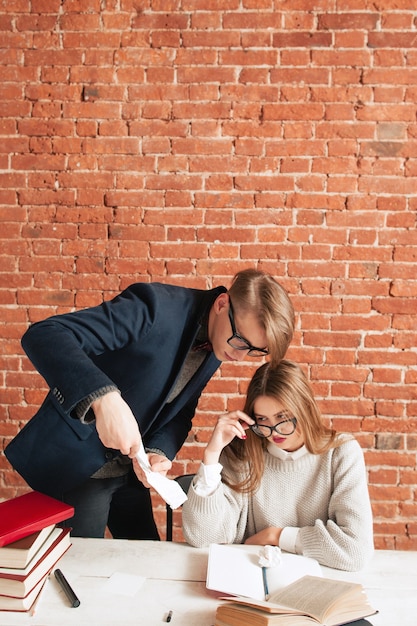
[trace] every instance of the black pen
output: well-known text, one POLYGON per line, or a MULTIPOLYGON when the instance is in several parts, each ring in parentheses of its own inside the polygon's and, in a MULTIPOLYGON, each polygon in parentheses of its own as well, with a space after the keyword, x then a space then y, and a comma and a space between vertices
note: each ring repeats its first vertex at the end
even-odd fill
POLYGON ((72 607, 77 607, 80 605, 80 601, 69 584, 65 577, 60 569, 56 569, 54 572, 55 577, 65 593, 70 602, 72 607))
POLYGON ((170 622, 172 618, 173 612, 171 609, 168 613, 166 620, 166 622, 170 622))

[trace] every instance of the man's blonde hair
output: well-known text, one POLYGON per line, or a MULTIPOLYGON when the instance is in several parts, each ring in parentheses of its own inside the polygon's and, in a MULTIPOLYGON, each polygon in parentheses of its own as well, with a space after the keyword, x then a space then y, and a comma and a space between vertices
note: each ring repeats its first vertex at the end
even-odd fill
POLYGON ((229 293, 235 312, 242 314, 250 312, 256 314, 260 325, 266 333, 269 353, 271 362, 276 364, 283 358, 292 339, 294 330, 294 311, 293 306, 286 290, 270 275, 255 269, 246 269, 237 273, 232 282, 229 293))

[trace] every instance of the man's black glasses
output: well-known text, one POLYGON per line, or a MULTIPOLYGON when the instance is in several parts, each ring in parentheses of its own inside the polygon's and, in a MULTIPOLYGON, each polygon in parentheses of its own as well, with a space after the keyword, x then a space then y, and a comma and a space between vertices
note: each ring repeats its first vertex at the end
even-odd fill
MULTIPOLYGON (((258 436, 264 438, 270 437, 272 434, 274 432, 280 435, 287 436, 293 434, 296 429, 297 423, 297 419, 294 417, 288 417, 288 418, 280 422, 273 426, 270 426, 257 423, 249 426, 251 431, 258 436)), ((280 417, 289 416, 289 415, 285 410, 279 414, 280 417)))
POLYGON ((234 318, 233 310, 231 302, 229 298, 229 318, 233 334, 226 342, 233 348, 237 350, 248 350, 248 355, 261 357, 269 354, 269 350, 266 348, 259 348, 251 345, 247 340, 237 333, 234 318))

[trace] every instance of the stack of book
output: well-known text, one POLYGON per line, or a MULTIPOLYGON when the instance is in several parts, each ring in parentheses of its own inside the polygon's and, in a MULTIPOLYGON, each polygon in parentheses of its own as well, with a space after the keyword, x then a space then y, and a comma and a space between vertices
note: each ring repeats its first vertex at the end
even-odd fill
POLYGON ((44 587, 49 574, 59 560, 71 545, 70 528, 59 528, 59 523, 72 517, 74 513, 73 507, 36 491, 0 503, 0 611, 31 611, 44 587))

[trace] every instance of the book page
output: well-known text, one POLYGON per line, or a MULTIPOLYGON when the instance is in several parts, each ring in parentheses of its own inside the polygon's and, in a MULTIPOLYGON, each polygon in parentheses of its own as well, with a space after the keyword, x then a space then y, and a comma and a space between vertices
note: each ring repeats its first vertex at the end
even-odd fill
POLYGON ((370 605, 361 584, 311 576, 305 576, 287 587, 273 594, 269 601, 256 600, 239 596, 224 598, 239 605, 244 605, 259 609, 273 615, 298 615, 309 616, 321 624, 332 626, 348 623, 377 613, 370 605))
MULTIPOLYGON (((343 601, 346 594, 362 593, 361 585, 354 583, 324 578, 318 578, 306 576, 284 589, 279 591, 271 596, 270 601, 272 603, 283 604, 298 610, 314 616, 320 622, 324 622, 326 617, 339 600, 343 601)), ((354 606, 355 602, 352 602, 352 610, 359 607, 354 606)))
MULTIPOLYGON (((262 569, 259 563, 259 554, 262 547, 249 545, 235 544, 228 545, 220 544, 211 544, 209 548, 209 555, 206 585, 208 589, 234 595, 244 596, 262 601, 265 596, 262 575, 262 569)), ((304 556, 282 553, 281 561, 278 565, 266 568, 266 574, 268 589, 270 594, 286 586, 305 575, 321 576, 321 569, 317 561, 304 556)))
POLYGON ((317 621, 313 618, 300 614, 288 614, 286 613, 277 615, 273 614, 264 614, 257 608, 248 606, 232 605, 228 603, 219 606, 216 612, 216 626, 240 626, 250 624, 254 626, 260 625, 265 626, 266 624, 280 626, 318 626, 317 621))

